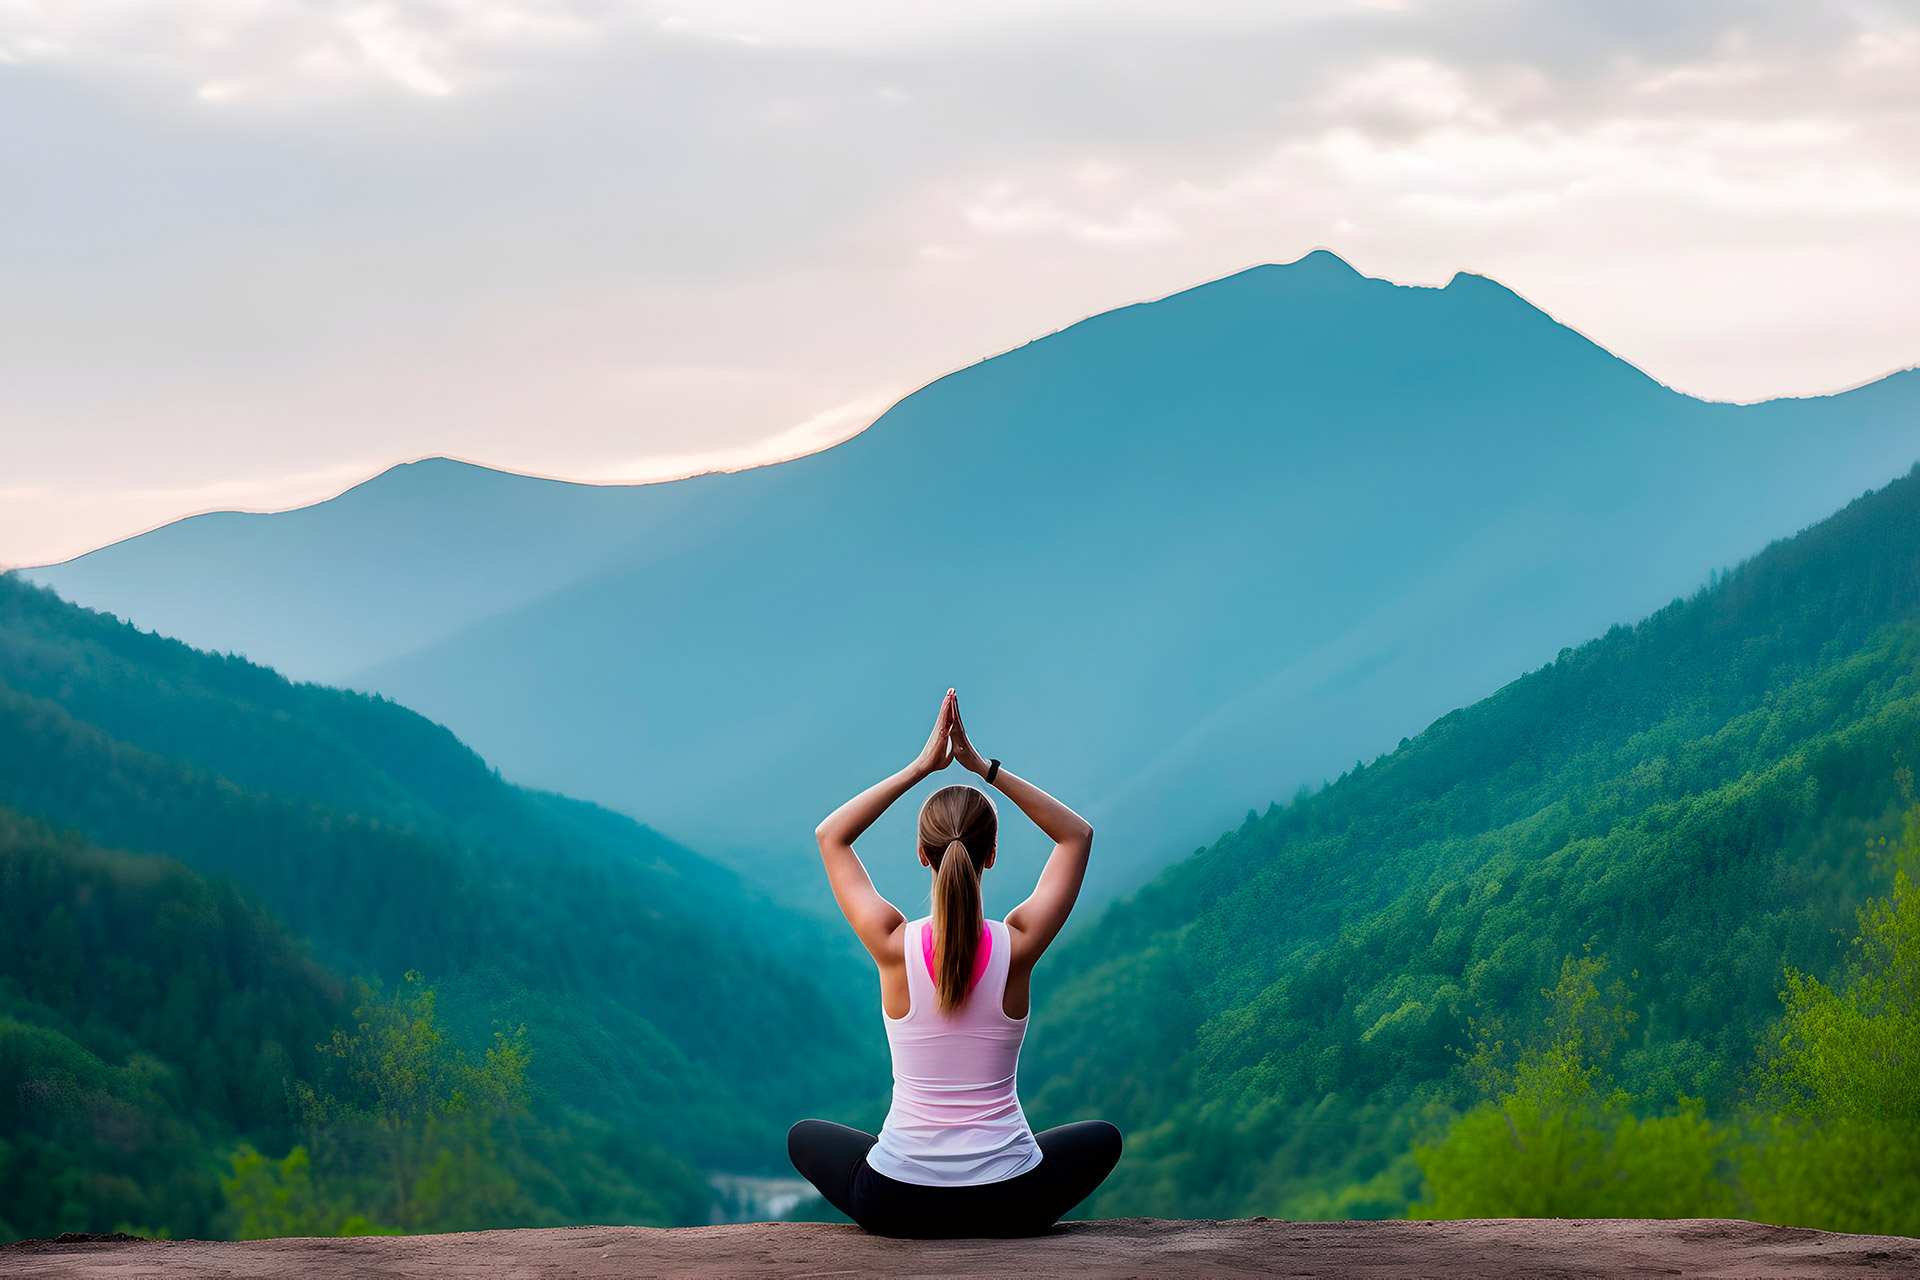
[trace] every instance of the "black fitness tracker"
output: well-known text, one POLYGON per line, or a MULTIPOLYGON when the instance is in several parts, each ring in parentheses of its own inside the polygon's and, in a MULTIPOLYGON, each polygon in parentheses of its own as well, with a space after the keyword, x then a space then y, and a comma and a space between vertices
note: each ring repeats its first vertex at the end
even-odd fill
POLYGON ((984 776, 984 781, 989 785, 993 784, 1001 766, 1001 762, 996 759, 989 759, 989 767, 984 776))

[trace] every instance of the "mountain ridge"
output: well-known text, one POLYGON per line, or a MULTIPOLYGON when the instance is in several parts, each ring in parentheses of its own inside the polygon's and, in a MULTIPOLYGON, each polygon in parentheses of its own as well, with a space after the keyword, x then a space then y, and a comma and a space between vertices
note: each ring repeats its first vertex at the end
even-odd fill
MULTIPOLYGON (((447 499, 439 484, 418 479, 430 473, 457 476, 463 486, 477 490, 462 502, 495 502, 508 488, 543 489, 592 501, 592 490, 612 494, 648 491, 790 465, 798 458, 735 471, 710 471, 669 480, 630 484, 605 484, 518 472, 452 456, 429 455, 392 464, 326 499, 268 512, 218 511, 199 513, 113 542, 67 560, 17 569, 30 580, 50 582, 86 562, 171 530, 231 523, 252 536, 276 517, 294 516, 328 508, 354 520, 366 514, 358 509, 375 494, 409 485, 401 504, 426 517, 417 522, 426 529, 443 529, 453 522, 437 507, 447 499)), ((1492 278, 1465 271, 1456 272, 1446 285, 1401 285, 1364 276, 1332 250, 1321 248, 1290 263, 1262 263, 1183 290, 1093 314, 944 374, 902 399, 910 399, 985 365, 1095 324, 1180 299, 1203 300, 1216 293, 1283 283, 1288 289, 1334 286, 1339 292, 1362 287, 1441 294, 1465 284, 1485 290, 1531 322, 1539 320, 1578 336, 1584 345, 1616 362, 1620 359, 1492 278)), ((220 651, 210 638, 157 620, 151 629, 220 651)), ((293 664, 295 678, 331 679, 356 673, 372 663, 363 661, 345 669, 309 671, 293 664)), ((827 455, 862 437, 885 420, 886 415, 856 435, 804 457, 827 455)), ((288 669, 272 652, 257 655, 275 669, 288 669)), ((463 537, 485 530, 486 525, 474 521, 463 537)), ((540 514, 551 519, 558 509, 547 505, 540 514)))
MULTIPOLYGON (((841 445, 776 466, 616 491, 484 475, 434 465, 387 473, 386 492, 433 482, 457 525, 379 524, 350 505, 255 519, 245 539, 187 530, 35 575, 63 591, 197 641, 273 659, 276 644, 329 654, 334 679, 385 692, 453 728, 518 779, 627 810, 778 889, 823 904, 804 834, 837 799, 892 768, 890 742, 917 742, 921 701, 957 684, 993 750, 1089 808, 1104 842, 1092 898, 1123 890, 1229 823, 1251 794, 1286 794, 1394 741, 1402 724, 1463 704, 1619 616, 1636 616, 1794 525, 1814 520, 1920 457, 1920 382, 1908 377, 1822 400, 1717 406, 1672 391, 1492 280, 1460 272, 1444 287, 1392 285, 1322 253, 1095 316, 934 381, 841 445)), ((910 858, 875 861, 883 891, 918 898, 910 858)), ((910 837, 891 814, 869 840, 899 850, 910 837)), ((1022 834, 1007 864, 1031 870, 1040 851, 1022 834)))

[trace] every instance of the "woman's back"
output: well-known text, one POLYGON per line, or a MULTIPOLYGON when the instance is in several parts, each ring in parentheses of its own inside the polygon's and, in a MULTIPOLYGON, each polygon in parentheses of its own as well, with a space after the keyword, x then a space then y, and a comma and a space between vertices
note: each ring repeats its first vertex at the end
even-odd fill
POLYGON ((1004 1002, 1012 955, 1011 935, 1003 922, 985 921, 968 996, 953 1010, 938 1007, 931 917, 908 923, 905 946, 910 1007, 904 1018, 884 1018, 893 1061, 893 1101, 878 1141, 866 1158, 875 1170, 897 1180, 922 1185, 965 1186, 999 1181, 1027 1171, 1042 1157, 1017 1097, 1018 1059, 1028 1020, 1006 1016, 1004 1002))
POLYGON ((1016 1081, 1034 966, 1064 925, 1083 881, 1093 829, 1067 806, 979 753, 968 739, 950 688, 926 744, 913 764, 861 792, 824 819, 814 832, 836 901, 876 964, 893 1063, 893 1102, 880 1136, 819 1119, 800 1120, 788 1133, 789 1157, 826 1200, 871 1232, 906 1237, 1001 1236, 1037 1234, 1086 1197, 1112 1171, 1122 1148, 1117 1128, 1089 1120, 1033 1134, 1018 1102, 1016 1081), (968 785, 940 788, 922 806, 917 834, 918 861, 932 872, 933 917, 911 921, 876 891, 852 843, 914 785, 956 761, 1014 802, 1055 844, 1033 893, 1001 922, 984 921, 980 876, 994 865, 998 846, 998 811, 986 793, 968 785))

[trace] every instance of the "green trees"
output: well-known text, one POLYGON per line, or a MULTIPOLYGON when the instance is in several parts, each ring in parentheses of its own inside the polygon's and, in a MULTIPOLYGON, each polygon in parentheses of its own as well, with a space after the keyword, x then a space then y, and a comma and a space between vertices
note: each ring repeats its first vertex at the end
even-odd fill
POLYGON ((388 998, 316 966, 302 945, 228 883, 208 880, 165 858, 102 850, 0 808, 0 1241, 85 1230, 192 1236, 356 1233, 598 1221, 664 1225, 705 1220, 709 1190, 683 1159, 627 1129, 551 1102, 532 1115, 531 1034, 495 1035, 483 1052, 484 1032, 445 1021, 437 996, 415 977, 388 998))
POLYGON ((314 1181, 308 1150, 297 1145, 284 1157, 276 1160, 264 1155, 249 1143, 242 1143, 230 1156, 231 1172, 221 1179, 230 1234, 236 1239, 393 1234, 397 1229, 378 1227, 353 1208, 350 1199, 342 1194, 325 1195, 314 1181))
POLYGON ((227 1201, 220 1228, 241 1238, 474 1230, 508 1226, 552 1226, 585 1221, 669 1225, 704 1219, 710 1193, 702 1180, 670 1153, 574 1112, 535 1121, 529 1113, 528 1067, 533 1058, 526 1029, 495 1033, 483 1054, 471 1058, 439 1015, 436 992, 413 973, 390 995, 362 987, 350 1027, 337 1028, 322 1049, 328 1061, 321 1083, 289 1082, 299 1119, 299 1143, 277 1158, 243 1142, 231 1152, 221 1185, 227 1201))
POLYGON ((1634 1114, 1629 1096, 1609 1087, 1608 1065, 1636 1017, 1627 1007, 1630 995, 1618 979, 1603 991, 1598 984, 1606 960, 1589 955, 1565 958, 1557 987, 1542 992, 1548 1006, 1539 1029, 1508 1066, 1506 1044, 1484 1033, 1465 1067, 1490 1097, 1450 1123, 1442 1140, 1417 1147, 1414 1155, 1427 1180, 1428 1198, 1413 1206, 1412 1217, 1430 1219, 1497 1217, 1612 1217, 1659 1218, 1719 1216, 1733 1209, 1733 1196, 1717 1172, 1734 1132, 1705 1118, 1698 1102, 1682 1098, 1677 1112, 1642 1119, 1634 1114))
POLYGON ((1920 741, 1920 474, 1902 479, 1631 627, 1621 626, 1436 722, 1385 757, 1321 790, 1259 813, 1062 943, 1050 956, 1022 1081, 1036 1124, 1104 1116, 1129 1133, 1129 1154, 1089 1208, 1094 1214, 1401 1214, 1422 1196, 1420 1171, 1402 1163, 1436 1116, 1464 1114, 1500 1098, 1461 1073, 1455 1047, 1473 1045, 1469 1011, 1496 1011, 1517 1027, 1540 990, 1556 988, 1564 958, 1590 947, 1636 977, 1639 1017, 1605 1063, 1609 1080, 1570 1109, 1602 1144, 1575 1152, 1583 1169, 1631 1143, 1702 1146, 1681 1116, 1636 1111, 1698 1098, 1700 1116, 1730 1121, 1748 1100, 1755 1047, 1770 1036, 1786 970, 1830 981, 1859 904, 1879 881, 1866 842, 1897 835, 1907 804, 1894 780, 1897 762, 1920 741), (1639 1102, 1610 1114, 1603 1105, 1617 1087, 1639 1102))
POLYGON ((221 1205, 217 1151, 235 1134, 270 1143, 291 1132, 285 1081, 320 1066, 316 1044, 344 1011, 341 982, 320 968, 257 905, 169 860, 103 851, 0 808, 0 1238, 123 1229, 180 1236, 210 1233, 221 1205))
MULTIPOLYGON (((1603 1065, 1633 1019, 1620 983, 1603 995, 1596 984, 1601 961, 1568 957, 1548 1005, 1542 1033, 1522 1049, 1510 1072, 1498 1066, 1503 1045, 1483 1036, 1466 1073, 1485 1082, 1492 1099, 1451 1121, 1442 1139, 1415 1149, 1429 1188, 1414 1217, 1694 1217, 1740 1212, 1765 1221, 1840 1231, 1920 1235, 1920 887, 1920 805, 1911 805, 1900 838, 1875 842, 1891 874, 1891 891, 1858 909, 1859 930, 1848 965, 1834 986, 1790 969, 1769 1051, 1757 1070, 1747 1133, 1706 1119, 1698 1102, 1682 1098, 1677 1113, 1637 1118, 1625 1093, 1607 1093, 1603 1065)), ((1911 778, 1902 771, 1902 790, 1911 793, 1911 778)))
POLYGON ((435 992, 410 971, 401 990, 384 999, 369 989, 353 1013, 353 1030, 336 1029, 324 1049, 335 1061, 340 1094, 322 1093, 305 1081, 291 1082, 309 1143, 321 1156, 318 1176, 307 1146, 297 1146, 277 1162, 244 1144, 232 1156, 232 1172, 223 1182, 232 1227, 243 1239, 286 1234, 368 1234, 383 1229, 401 1232, 492 1225, 545 1216, 525 1199, 503 1159, 498 1128, 526 1112, 528 1051, 525 1027, 510 1036, 500 1031, 477 1063, 454 1044, 436 1012, 435 992))
MULTIPOLYGON (((1846 1231, 1920 1235, 1920 892, 1913 877, 1920 872, 1920 804, 1908 809, 1901 838, 1879 844, 1892 875, 1891 891, 1860 908, 1858 937, 1847 968, 1833 987, 1799 972, 1789 972, 1780 1033, 1761 1075, 1764 1101, 1774 1112, 1761 1122, 1759 1142, 1742 1167, 1743 1182, 1762 1220, 1846 1231)), ((1911 792, 1911 775, 1903 775, 1903 787, 1911 792)))
POLYGON ((436 1014, 434 990, 423 986, 420 973, 408 972, 402 989, 388 999, 367 998, 354 1012, 354 1031, 336 1030, 327 1051, 340 1062, 349 1091, 347 1102, 306 1092, 312 1120, 358 1161, 379 1169, 389 1195, 382 1195, 380 1216, 403 1232, 454 1219, 498 1219, 518 1198, 518 1185, 498 1164, 494 1126, 523 1114, 527 1107, 526 1072, 529 1059, 525 1026, 510 1035, 499 1031, 477 1064, 454 1045, 436 1014))

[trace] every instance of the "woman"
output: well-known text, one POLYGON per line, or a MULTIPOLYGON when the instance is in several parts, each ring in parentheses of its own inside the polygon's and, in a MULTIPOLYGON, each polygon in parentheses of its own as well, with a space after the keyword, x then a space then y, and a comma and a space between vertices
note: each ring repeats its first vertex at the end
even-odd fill
POLYGON ((1066 922, 1083 880, 1093 838, 1090 825, 1053 797, 980 756, 966 736, 954 691, 949 689, 925 748, 914 763, 841 806, 816 828, 816 836, 837 903, 878 966, 894 1079, 892 1104, 879 1136, 818 1120, 801 1121, 788 1135, 791 1162, 828 1201, 873 1234, 901 1237, 1016 1236, 1042 1233, 1099 1186, 1118 1160, 1122 1137, 1111 1124, 1084 1121, 1033 1135, 1017 1099, 1017 1055, 1026 1030, 1032 968, 1066 922), (910 922, 876 891, 852 844, 909 788, 955 761, 998 788, 1056 843, 1034 893, 1001 923, 983 920, 980 877, 996 860, 997 813, 986 793, 966 785, 944 787, 928 798, 919 816, 918 861, 932 870, 932 916, 910 922))

